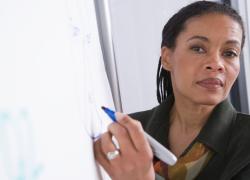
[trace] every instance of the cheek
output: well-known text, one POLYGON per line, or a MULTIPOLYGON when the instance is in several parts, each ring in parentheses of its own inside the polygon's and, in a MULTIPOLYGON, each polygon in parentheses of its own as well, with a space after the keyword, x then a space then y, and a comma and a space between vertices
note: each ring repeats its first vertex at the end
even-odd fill
POLYGON ((239 62, 240 61, 236 62, 228 66, 228 80, 231 82, 229 83, 231 87, 237 78, 240 71, 240 66, 239 62))
POLYGON ((199 70, 196 70, 196 69, 194 64, 191 64, 185 60, 177 62, 173 65, 172 74, 173 78, 177 87, 182 86, 186 87, 189 86, 188 84, 192 83, 193 80, 195 75, 193 74, 199 70))

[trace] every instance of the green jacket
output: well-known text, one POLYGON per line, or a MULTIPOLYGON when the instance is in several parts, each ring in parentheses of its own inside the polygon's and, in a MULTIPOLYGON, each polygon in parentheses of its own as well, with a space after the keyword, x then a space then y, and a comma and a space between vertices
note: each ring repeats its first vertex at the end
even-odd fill
MULTIPOLYGON (((229 100, 226 100, 215 107, 208 120, 195 140, 203 143, 215 153, 208 163, 200 173, 196 179, 199 180, 250 180, 250 116, 235 111, 229 100)), ((169 113, 175 99, 171 96, 158 106, 150 110, 130 114, 131 117, 140 121, 145 131, 147 132, 162 144, 168 148, 168 143, 169 113)))

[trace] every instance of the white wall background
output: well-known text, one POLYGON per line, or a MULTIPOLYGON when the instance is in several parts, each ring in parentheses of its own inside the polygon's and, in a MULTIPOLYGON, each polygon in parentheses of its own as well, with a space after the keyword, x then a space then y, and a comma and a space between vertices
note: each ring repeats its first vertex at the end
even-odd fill
POLYGON ((243 56, 242 60, 244 63, 244 75, 246 79, 244 86, 246 86, 247 93, 247 97, 240 97, 246 99, 247 99, 248 103, 249 113, 250 111, 250 72, 250 52, 249 54, 250 46, 250 41, 249 37, 250 23, 250 2, 247 0, 232 0, 232 6, 239 11, 239 13, 242 17, 245 27, 246 34, 245 45, 243 49, 243 56))
POLYGON ((249 35, 250 33, 250 17, 249 19, 250 15, 250 2, 245 0, 247 4, 246 8, 247 14, 244 18, 247 19, 246 25, 247 27, 246 26, 247 36, 247 41, 248 45, 246 46, 244 51, 247 53, 248 53, 248 55, 245 55, 245 60, 244 58, 245 66, 245 75, 247 83, 246 85, 247 87, 247 93, 248 95, 247 100, 248 98, 249 111, 250 113, 250 53, 249 53, 250 47, 250 43, 249 45, 250 39, 249 35))

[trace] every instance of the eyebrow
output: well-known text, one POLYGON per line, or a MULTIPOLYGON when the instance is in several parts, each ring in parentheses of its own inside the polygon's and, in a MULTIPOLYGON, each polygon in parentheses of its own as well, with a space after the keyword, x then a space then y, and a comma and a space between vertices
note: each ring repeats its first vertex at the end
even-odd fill
POLYGON ((209 39, 207 37, 203 36, 193 36, 186 41, 190 41, 194 39, 198 39, 204 41, 209 42, 209 39))
POLYGON ((229 40, 224 44, 237 44, 235 45, 241 46, 240 42, 237 40, 229 40))
MULTIPOLYGON (((190 41, 194 39, 198 39, 206 42, 209 42, 209 39, 207 37, 203 36, 195 35, 197 36, 193 36, 186 41, 190 41)), ((237 40, 228 40, 228 42, 227 40, 225 44, 235 44, 239 46, 242 44, 237 40)))

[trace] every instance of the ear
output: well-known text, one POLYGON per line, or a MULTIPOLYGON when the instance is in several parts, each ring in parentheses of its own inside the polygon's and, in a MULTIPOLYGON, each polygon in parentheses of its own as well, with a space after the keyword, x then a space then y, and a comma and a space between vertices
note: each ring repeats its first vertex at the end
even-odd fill
POLYGON ((171 63, 170 57, 171 57, 172 50, 167 47, 162 47, 161 50, 161 61, 162 67, 166 70, 171 71, 172 66, 171 63))

